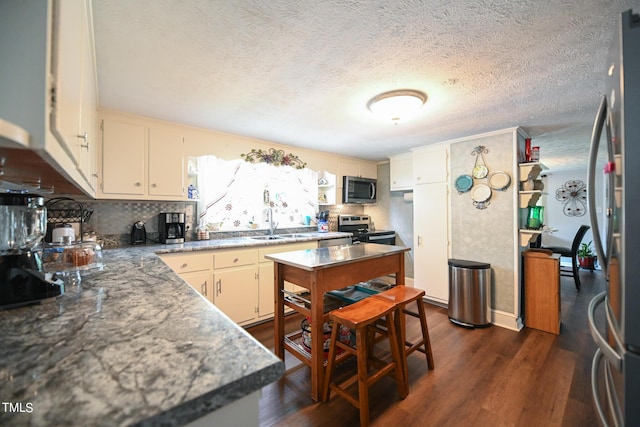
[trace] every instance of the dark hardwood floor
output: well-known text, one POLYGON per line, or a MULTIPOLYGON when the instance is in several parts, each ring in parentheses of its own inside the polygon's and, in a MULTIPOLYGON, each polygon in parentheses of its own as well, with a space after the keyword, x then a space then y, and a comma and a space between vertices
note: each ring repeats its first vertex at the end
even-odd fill
MULTIPOLYGON (((560 336, 528 328, 517 332, 494 326, 483 329, 466 329, 453 325, 448 319, 446 309, 426 304, 427 316, 436 369, 429 372, 424 355, 416 352, 409 357, 410 393, 406 399, 399 400, 393 378, 385 377, 370 388, 371 426, 572 426, 598 426, 591 396, 590 379, 591 360, 596 349, 589 332, 587 322, 587 307, 592 297, 605 288, 601 273, 581 270, 582 289, 577 293, 571 277, 562 277, 562 323, 560 336)), ((359 426, 358 410, 333 393, 329 403, 316 403, 309 396, 310 369, 286 352, 286 374, 278 381, 264 388, 260 401, 260 426, 359 426)), ((273 349, 273 324, 269 322, 249 329, 250 333, 267 347, 273 349)), ((299 329, 302 317, 295 315, 287 317, 287 332, 299 329)), ((408 336, 419 336, 418 322, 408 321, 408 336)), ((356 367, 353 362, 347 362, 339 367, 345 372, 356 367)))

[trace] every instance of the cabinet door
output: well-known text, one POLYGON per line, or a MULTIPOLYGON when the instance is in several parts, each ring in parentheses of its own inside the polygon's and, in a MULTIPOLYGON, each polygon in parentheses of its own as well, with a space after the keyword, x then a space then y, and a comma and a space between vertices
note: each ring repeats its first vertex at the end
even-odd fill
POLYGON ((448 287, 448 214, 447 183, 435 183, 416 186, 414 190, 414 287, 425 290, 427 297, 439 302, 448 303, 449 294, 448 287))
POLYGON ((180 274, 181 279, 182 278, 197 291, 213 304, 214 300, 214 296, 213 277, 211 270, 206 271, 201 271, 185 273, 180 274))
POLYGON ((447 149, 444 145, 431 148, 417 150, 413 152, 413 170, 414 184, 418 185, 428 183, 443 182, 447 181, 448 160, 447 149))
POLYGON ((84 0, 54 1, 55 11, 53 23, 52 63, 52 70, 55 92, 50 126, 52 132, 74 164, 78 163, 80 141, 79 140, 82 94, 83 28, 83 23, 86 19, 84 0))
POLYGON ((148 161, 149 179, 148 195, 153 196, 169 196, 179 198, 184 197, 184 182, 183 151, 183 138, 182 134, 169 130, 151 127, 149 131, 149 157, 148 161))
POLYGON ((255 265, 219 270, 214 270, 214 304, 235 322, 238 323, 249 322, 257 317, 258 297, 258 272, 255 265))
POLYGON ((83 41, 82 82, 82 109, 81 113, 79 135, 83 137, 78 139, 79 147, 78 169, 83 178, 87 181, 91 189, 96 190, 96 148, 97 101, 95 76, 96 76, 93 58, 92 34, 91 17, 88 8, 85 18, 83 21, 83 41))
POLYGON ((258 313, 260 318, 273 316, 275 305, 275 297, 274 292, 275 288, 274 281, 274 266, 273 261, 269 263, 261 263, 259 267, 259 284, 258 307, 258 313))
POLYGON ((413 158, 411 153, 394 156, 390 158, 390 191, 409 190, 413 188, 413 158))
POLYGON ((145 126, 138 124, 105 119, 103 123, 102 175, 102 192, 106 194, 145 195, 145 147, 147 139, 147 130, 145 126))

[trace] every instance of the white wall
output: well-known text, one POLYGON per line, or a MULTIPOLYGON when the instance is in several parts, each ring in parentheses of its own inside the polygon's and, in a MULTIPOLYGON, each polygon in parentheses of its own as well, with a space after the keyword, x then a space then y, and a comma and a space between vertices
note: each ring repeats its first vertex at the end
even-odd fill
MULTIPOLYGON (((589 214, 587 205, 584 215, 576 217, 566 216, 563 212, 564 203, 556 199, 556 190, 561 188, 567 181, 574 180, 580 180, 587 184, 587 170, 586 169, 561 172, 555 172, 551 170, 545 173, 546 177, 544 181, 545 185, 544 191, 547 193, 546 198, 541 204, 545 205, 544 220, 544 224, 558 230, 552 234, 543 233, 542 238, 542 246, 559 246, 570 247, 575 234, 581 224, 590 225, 589 214)), ((596 208, 599 215, 602 215, 603 208, 602 193, 602 177, 598 174, 596 180, 596 208)), ((591 230, 589 230, 582 241, 586 243, 592 240, 593 236, 591 230)))

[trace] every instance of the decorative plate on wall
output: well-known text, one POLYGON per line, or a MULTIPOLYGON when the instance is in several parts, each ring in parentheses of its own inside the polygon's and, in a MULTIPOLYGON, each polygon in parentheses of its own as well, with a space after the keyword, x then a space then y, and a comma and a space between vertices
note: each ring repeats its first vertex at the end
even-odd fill
POLYGON ((503 171, 496 171, 491 174, 488 179, 489 185, 493 190, 502 191, 506 191, 509 186, 511 182, 511 178, 509 174, 503 171))
POLYGON ((473 190, 471 194, 473 201, 474 206, 478 209, 485 209, 490 203, 490 199, 492 194, 492 190, 488 185, 484 184, 476 184, 473 188, 473 190))
POLYGON ((470 175, 464 174, 457 177, 454 183, 454 185, 459 194, 461 194, 469 191, 473 186, 473 179, 470 175))

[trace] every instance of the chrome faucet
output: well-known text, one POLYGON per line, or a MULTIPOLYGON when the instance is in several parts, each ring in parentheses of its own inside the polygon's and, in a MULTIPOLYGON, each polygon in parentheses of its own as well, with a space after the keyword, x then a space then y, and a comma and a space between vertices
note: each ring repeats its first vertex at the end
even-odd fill
POLYGON ((271 207, 268 207, 266 211, 268 217, 269 227, 269 235, 273 235, 276 228, 278 227, 278 223, 274 223, 273 218, 273 211, 271 207))

